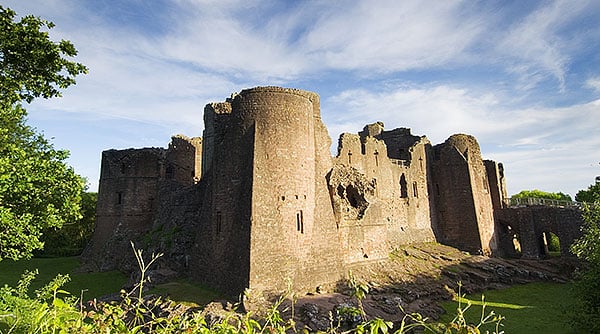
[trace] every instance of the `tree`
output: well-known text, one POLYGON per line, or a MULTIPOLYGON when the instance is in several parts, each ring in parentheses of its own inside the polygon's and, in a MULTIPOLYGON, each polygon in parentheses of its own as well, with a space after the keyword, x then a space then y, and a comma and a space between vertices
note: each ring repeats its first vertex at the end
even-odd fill
POLYGON ((524 190, 512 196, 512 198, 539 198, 555 200, 559 200, 572 201, 570 196, 561 192, 556 193, 546 192, 536 189, 532 190, 524 190))
POLYGON ((80 204, 83 185, 81 179, 65 162, 69 152, 57 149, 33 128, 25 124, 27 113, 21 103, 29 102, 38 97, 49 98, 61 96, 61 90, 75 83, 74 77, 87 71, 86 66, 66 59, 78 53, 69 41, 54 42, 49 39, 48 33, 41 30, 53 28, 52 23, 33 16, 27 16, 15 21, 16 12, 0 6, 0 125, 0 209, 0 260, 7 258, 15 259, 31 257, 33 250, 42 248, 41 231, 46 228, 62 226, 65 222, 72 222, 80 218, 80 204))
POLYGON ((596 183, 589 186, 587 190, 582 190, 578 191, 575 197, 577 202, 585 202, 589 203, 600 202, 600 182, 596 182, 596 183))
POLYGON ((71 256, 80 255, 92 236, 95 224, 95 220, 97 197, 97 193, 84 191, 81 195, 81 219, 76 221, 67 223, 60 228, 53 227, 47 228, 43 230, 41 239, 44 243, 44 250, 35 252, 36 256, 71 256))
POLYGON ((586 264, 583 270, 579 271, 575 285, 575 290, 578 304, 577 311, 572 313, 571 317, 574 324, 577 328, 590 333, 600 333, 600 227, 600 202, 596 202, 594 206, 585 205, 583 211, 584 224, 582 228, 583 236, 576 240, 571 247, 571 251, 586 264))
POLYGON ((12 104, 22 101, 30 102, 37 97, 49 98, 61 96, 60 90, 66 88, 75 83, 75 76, 88 72, 84 65, 69 60, 64 57, 73 57, 77 55, 76 49, 70 41, 62 40, 57 43, 50 40, 48 33, 43 29, 53 29, 54 23, 29 15, 15 22, 16 13, 10 9, 0 6, 0 94, 2 101, 12 104))

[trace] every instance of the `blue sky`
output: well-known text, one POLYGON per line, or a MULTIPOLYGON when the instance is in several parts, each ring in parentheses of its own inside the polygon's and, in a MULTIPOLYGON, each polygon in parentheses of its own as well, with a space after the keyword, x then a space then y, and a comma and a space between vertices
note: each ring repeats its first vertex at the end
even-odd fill
POLYGON ((29 122, 53 140, 56 147, 71 151, 70 164, 90 181, 90 189, 97 190, 101 151, 113 148, 165 147, 173 134, 202 136, 204 104, 227 98, 231 93, 255 86, 274 85, 311 90, 321 95, 321 112, 335 146, 340 132, 358 132, 365 124, 383 120, 387 129, 409 126, 414 134, 425 135, 436 145, 455 133, 468 133, 477 137, 485 158, 505 163, 509 194, 534 188, 571 194, 588 187, 600 173, 600 1, 373 1, 127 0, 5 0, 1 3, 22 15, 31 13, 56 23, 50 38, 71 40, 80 52, 76 60, 89 66, 90 74, 80 77, 77 84, 64 92, 64 98, 35 102, 28 106, 29 122))

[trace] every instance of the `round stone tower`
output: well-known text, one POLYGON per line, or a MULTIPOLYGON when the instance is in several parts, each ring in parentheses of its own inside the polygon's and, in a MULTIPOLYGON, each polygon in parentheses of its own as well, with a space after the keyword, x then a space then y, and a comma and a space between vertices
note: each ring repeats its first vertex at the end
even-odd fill
POLYGON ((259 87, 243 91, 232 100, 232 108, 234 112, 238 111, 243 123, 248 126, 253 123, 254 139, 254 159, 252 187, 252 219, 250 257, 251 261, 250 286, 274 287, 283 284, 282 277, 294 277, 299 263, 303 262, 308 256, 314 231, 315 201, 315 112, 319 113, 319 100, 317 94, 299 90, 274 87, 259 87))

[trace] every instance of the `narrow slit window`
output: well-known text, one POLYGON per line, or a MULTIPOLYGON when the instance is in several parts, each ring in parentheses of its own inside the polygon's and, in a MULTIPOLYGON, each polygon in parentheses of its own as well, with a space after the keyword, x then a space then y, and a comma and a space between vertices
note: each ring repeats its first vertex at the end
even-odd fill
POLYGON ((414 197, 418 198, 416 197, 418 197, 418 187, 417 182, 413 182, 413 193, 414 197))
POLYGON ((221 232, 222 228, 222 214, 219 210, 218 212, 217 210, 215 219, 216 221, 216 232, 218 236, 221 232))
POLYGON ((296 215, 297 231, 301 233, 302 234, 304 233, 303 216, 303 211, 301 210, 297 212, 296 215))
POLYGON ((352 162, 352 153, 350 152, 348 152, 348 163, 351 164, 352 162))
POLYGON ((123 193, 121 192, 117 192, 117 204, 121 205, 122 203, 123 205, 123 193))
POLYGON ((378 155, 379 155, 378 151, 376 151, 374 152, 375 162, 376 166, 379 166, 378 161, 378 155))

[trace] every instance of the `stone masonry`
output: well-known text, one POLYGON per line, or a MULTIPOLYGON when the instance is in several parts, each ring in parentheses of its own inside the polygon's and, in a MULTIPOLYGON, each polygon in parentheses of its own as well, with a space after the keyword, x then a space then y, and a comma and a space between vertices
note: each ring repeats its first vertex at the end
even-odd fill
POLYGON ((257 87, 234 94, 224 102, 208 104, 204 110, 204 132, 202 138, 174 137, 169 147, 103 151, 95 233, 82 258, 94 270, 133 270, 129 240, 135 241, 138 246, 165 253, 164 266, 235 297, 247 288, 260 292, 281 291, 291 284, 294 290, 310 291, 322 284, 335 282, 345 275, 349 267, 365 262, 385 260, 392 249, 416 242, 436 241, 471 252, 485 254, 502 253, 495 213, 504 207, 506 192, 503 165, 483 159, 476 138, 462 134, 453 135, 444 143, 433 146, 425 136, 413 135, 407 127, 386 131, 382 122, 367 125, 359 134, 342 134, 339 138, 337 156, 331 157, 331 140, 321 119, 319 96, 313 92, 275 87, 257 87))

